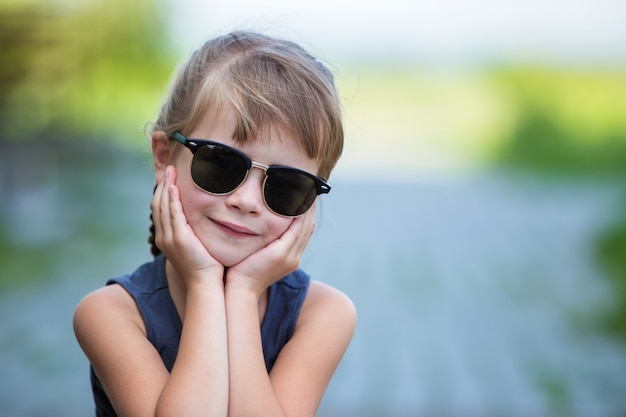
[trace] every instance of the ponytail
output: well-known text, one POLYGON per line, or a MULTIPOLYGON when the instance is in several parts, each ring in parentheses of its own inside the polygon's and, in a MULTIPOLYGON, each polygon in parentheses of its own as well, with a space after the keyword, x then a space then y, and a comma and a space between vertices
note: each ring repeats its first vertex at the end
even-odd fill
MULTIPOLYGON (((150 218, 150 222, 151 224, 149 230, 150 233, 147 241, 150 245, 150 249, 151 253, 154 257, 161 255, 161 251, 156 244, 156 232, 154 224, 152 212, 151 211, 149 218, 150 218)), ((155 185, 153 193, 157 190, 155 185)))

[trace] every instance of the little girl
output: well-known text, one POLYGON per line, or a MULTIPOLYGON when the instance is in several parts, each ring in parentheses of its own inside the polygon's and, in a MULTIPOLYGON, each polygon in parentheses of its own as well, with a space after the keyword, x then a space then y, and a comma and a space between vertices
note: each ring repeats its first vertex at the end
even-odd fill
POLYGON ((326 180, 342 152, 343 138, 340 105, 331 72, 302 48, 290 42, 248 32, 236 32, 211 40, 195 52, 180 72, 152 130, 152 148, 157 185, 151 205, 153 222, 151 241, 155 259, 130 274, 115 278, 80 302, 73 317, 76 336, 91 364, 91 379, 97 416, 314 416, 328 384, 351 339, 357 321, 351 300, 334 288, 313 280, 297 266, 314 229, 316 196, 331 191, 326 180))

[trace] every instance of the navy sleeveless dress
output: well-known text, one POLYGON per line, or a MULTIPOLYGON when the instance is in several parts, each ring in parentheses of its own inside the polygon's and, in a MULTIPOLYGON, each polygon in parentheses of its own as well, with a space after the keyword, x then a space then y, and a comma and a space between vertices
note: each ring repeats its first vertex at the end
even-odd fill
MULTIPOLYGON (((167 369, 171 372, 177 355, 182 328, 182 323, 169 292, 165 272, 165 257, 160 254, 154 261, 144 264, 131 274, 114 278, 108 281, 106 285, 119 284, 133 297, 143 318, 147 331, 147 337, 159 353, 167 369)), ((261 336, 266 368, 269 374, 280 351, 293 334, 298 316, 310 283, 310 278, 303 270, 297 270, 273 284, 269 289, 267 309, 261 325, 261 336)), ((97 417, 113 417, 117 416, 105 392, 92 367, 89 367, 97 417)))

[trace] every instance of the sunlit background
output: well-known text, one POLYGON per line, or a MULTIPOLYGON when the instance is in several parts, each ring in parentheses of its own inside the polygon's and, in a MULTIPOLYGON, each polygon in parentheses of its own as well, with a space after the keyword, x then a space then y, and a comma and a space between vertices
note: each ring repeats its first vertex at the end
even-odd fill
POLYGON ((153 177, 145 126, 154 119, 176 66, 207 38, 237 28, 253 29, 299 42, 333 68, 344 106, 346 139, 344 155, 332 177, 333 193, 323 197, 318 228, 301 265, 315 277, 349 293, 359 312, 358 330, 320 408, 319 417, 492 416, 626 416, 626 37, 626 2, 619 0, 334 1, 296 2, 290 1, 94 0, 1 0, 0 11, 0 411, 10 417, 93 415, 87 362, 72 336, 71 315, 79 299, 114 275, 130 272, 151 257, 146 242, 153 177))

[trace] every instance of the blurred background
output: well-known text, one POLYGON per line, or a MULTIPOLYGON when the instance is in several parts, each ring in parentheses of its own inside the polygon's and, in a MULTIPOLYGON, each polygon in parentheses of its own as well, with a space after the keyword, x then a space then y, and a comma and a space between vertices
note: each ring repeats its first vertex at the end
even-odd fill
POLYGON ((347 136, 344 155, 331 179, 333 193, 322 198, 319 223, 302 266, 315 277, 348 292, 359 310, 359 328, 320 408, 319 416, 622 416, 626 414, 626 35, 626 3, 620 0, 486 0, 305 2, 233 0, 227 2, 179 0, 1 0, 0 11, 0 327, 0 408, 6 417, 92 415, 87 362, 74 339, 70 323, 74 307, 85 294, 103 285, 107 278, 132 271, 150 258, 147 242, 153 175, 145 125, 154 119, 176 66, 207 38, 237 28, 255 29, 299 42, 333 68, 344 106, 347 136))

